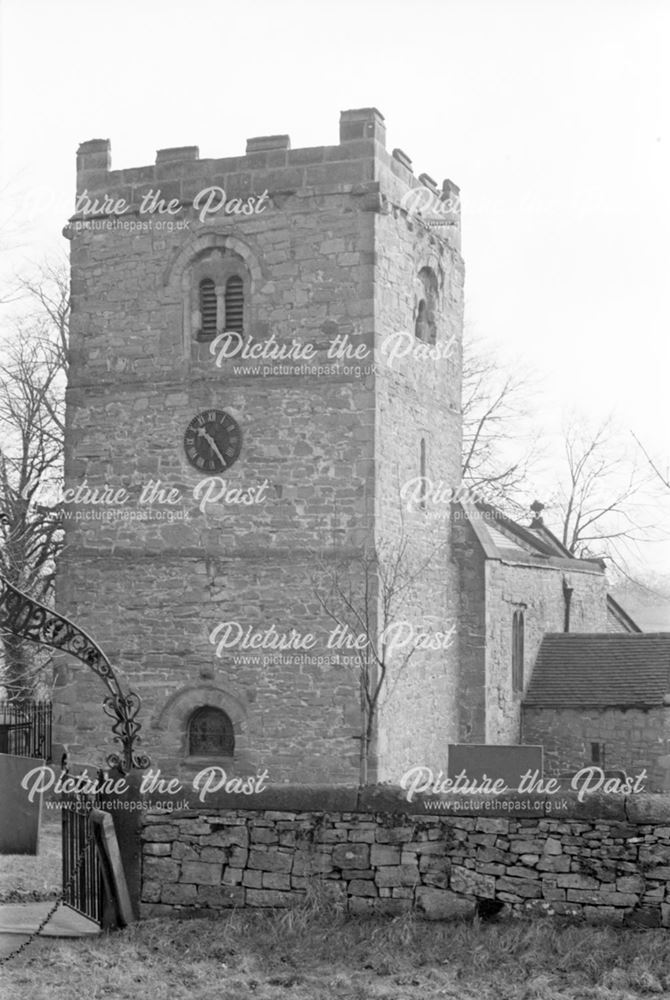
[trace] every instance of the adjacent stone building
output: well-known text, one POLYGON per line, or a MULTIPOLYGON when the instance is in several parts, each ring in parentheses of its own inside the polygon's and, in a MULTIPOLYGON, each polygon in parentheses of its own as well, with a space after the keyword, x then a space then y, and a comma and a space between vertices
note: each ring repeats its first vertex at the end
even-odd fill
POLYGON ((670 731, 670 635, 666 633, 616 634, 549 634, 543 638, 530 683, 523 699, 522 728, 524 742, 544 745, 545 772, 555 774, 573 771, 592 763, 606 771, 621 769, 632 776, 648 771, 644 783, 646 791, 667 791, 670 731))

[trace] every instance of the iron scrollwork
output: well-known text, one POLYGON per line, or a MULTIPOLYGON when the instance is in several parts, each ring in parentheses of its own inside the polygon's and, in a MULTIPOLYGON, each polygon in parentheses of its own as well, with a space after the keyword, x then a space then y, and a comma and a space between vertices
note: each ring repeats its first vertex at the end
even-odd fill
POLYGON ((113 741, 121 746, 123 752, 110 754, 107 758, 108 765, 127 772, 135 768, 144 769, 150 766, 150 758, 136 749, 142 741, 139 732, 142 724, 136 720, 142 703, 139 695, 132 691, 124 693, 113 667, 101 649, 85 632, 64 616, 55 612, 17 589, 0 575, 0 627, 29 641, 69 653, 84 663, 103 681, 109 693, 103 702, 103 710, 112 720, 113 741))

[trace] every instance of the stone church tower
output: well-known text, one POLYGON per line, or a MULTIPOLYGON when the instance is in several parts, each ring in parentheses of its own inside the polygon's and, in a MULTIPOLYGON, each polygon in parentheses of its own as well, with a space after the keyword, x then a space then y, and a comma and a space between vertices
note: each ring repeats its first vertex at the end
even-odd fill
MULTIPOLYGON (((67 397, 65 550, 58 566, 57 607, 89 632, 142 700, 143 748, 165 772, 187 776, 212 761, 241 776, 268 769, 269 781, 357 783, 363 722, 359 668, 333 618, 333 583, 344 566, 360 602, 370 552, 398 554, 399 578, 392 604, 396 640, 406 643, 389 661, 370 751, 370 780, 396 780, 409 764, 439 761, 442 748, 459 739, 460 700, 457 640, 431 649, 456 621, 458 588, 446 517, 433 517, 411 481, 422 475, 451 489, 460 483, 460 387, 463 281, 458 210, 426 217, 420 206, 445 204, 458 189, 415 174, 403 151, 386 152, 384 119, 375 108, 342 112, 338 145, 292 150, 286 134, 249 139, 245 156, 201 160, 196 146, 159 150, 155 165, 112 171, 108 140, 92 140, 80 146, 77 163, 77 211, 65 231, 71 242, 72 282, 71 370, 67 397), (428 632, 402 670, 402 652, 428 632)), ((58 735, 80 761, 100 763, 111 748, 99 680, 70 661, 60 665, 55 697, 58 735)), ((376 575, 354 617, 369 617, 372 640, 384 623, 385 585, 376 575)))

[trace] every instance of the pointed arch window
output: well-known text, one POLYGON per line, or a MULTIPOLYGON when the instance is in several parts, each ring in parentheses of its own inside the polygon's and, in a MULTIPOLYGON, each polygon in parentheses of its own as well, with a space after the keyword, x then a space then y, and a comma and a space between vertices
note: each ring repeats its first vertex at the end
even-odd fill
POLYGON ((188 726, 188 740, 189 756, 233 757, 235 748, 235 741, 233 725, 228 715, 220 709, 210 706, 204 706, 196 710, 190 718, 188 726))

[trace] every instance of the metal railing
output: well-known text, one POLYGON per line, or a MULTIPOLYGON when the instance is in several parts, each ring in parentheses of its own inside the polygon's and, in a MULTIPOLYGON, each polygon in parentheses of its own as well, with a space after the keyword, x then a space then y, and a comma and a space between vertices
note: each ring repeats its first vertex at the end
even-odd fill
POLYGON ((51 760, 52 752, 52 706, 50 702, 31 702, 20 704, 0 700, 0 753, 51 760))
POLYGON ((102 926, 104 909, 102 875, 99 852, 96 847, 91 813, 95 803, 87 796, 79 796, 64 796, 62 802, 62 856, 63 902, 91 920, 102 926))

